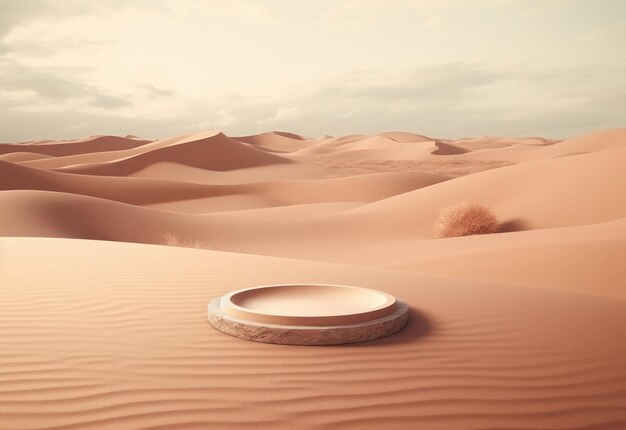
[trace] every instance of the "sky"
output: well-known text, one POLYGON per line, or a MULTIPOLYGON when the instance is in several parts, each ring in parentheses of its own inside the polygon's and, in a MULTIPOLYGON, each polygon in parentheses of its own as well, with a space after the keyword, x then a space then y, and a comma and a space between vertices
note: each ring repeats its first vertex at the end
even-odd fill
POLYGON ((398 130, 445 138, 488 135, 566 138, 601 129, 626 126, 626 0, 129 0, 0 0, 0 141, 9 142, 42 139, 65 139, 97 134, 132 135, 155 139, 203 129, 219 129, 234 137, 279 129, 311 137, 398 130))

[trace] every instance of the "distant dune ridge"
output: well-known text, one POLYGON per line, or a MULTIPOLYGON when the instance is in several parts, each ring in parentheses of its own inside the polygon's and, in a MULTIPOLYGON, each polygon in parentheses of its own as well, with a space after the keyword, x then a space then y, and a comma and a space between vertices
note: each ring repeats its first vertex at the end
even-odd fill
POLYGON ((114 151, 135 148, 149 142, 148 140, 143 140, 129 137, 107 136, 92 136, 81 139, 65 141, 48 141, 36 143, 10 144, 0 144, 0 154, 7 154, 15 152, 21 152, 38 154, 59 157, 77 154, 114 151))
POLYGON ((77 140, 0 143, 0 383, 0 428, 289 428, 318 429, 443 428, 626 429, 626 227, 626 129, 612 129, 565 140, 482 136, 448 140, 404 132, 312 138, 278 131, 232 138, 215 129, 150 141, 128 136, 92 136, 77 140), (263 283, 302 281, 357 284, 384 290, 406 300, 412 309, 412 325, 396 336, 362 345, 322 348, 278 347, 247 342, 221 335, 207 324, 204 313, 207 300, 233 289, 263 283), (433 231, 442 209, 464 202, 489 209, 498 223, 494 233, 438 238, 433 231))

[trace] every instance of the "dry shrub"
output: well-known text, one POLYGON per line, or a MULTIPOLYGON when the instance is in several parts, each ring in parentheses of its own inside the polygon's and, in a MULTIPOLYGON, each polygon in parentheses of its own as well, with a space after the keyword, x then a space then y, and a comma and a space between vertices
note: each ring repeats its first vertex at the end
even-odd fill
POLYGON ((499 226, 499 222, 493 213, 487 208, 478 204, 474 204, 460 203, 460 204, 442 209, 434 227, 435 236, 441 238, 494 233, 498 232, 499 226))
POLYGON ((165 245, 170 246, 182 247, 202 249, 209 249, 208 245, 204 242, 197 240, 181 240, 177 234, 173 233, 162 233, 161 236, 165 245))

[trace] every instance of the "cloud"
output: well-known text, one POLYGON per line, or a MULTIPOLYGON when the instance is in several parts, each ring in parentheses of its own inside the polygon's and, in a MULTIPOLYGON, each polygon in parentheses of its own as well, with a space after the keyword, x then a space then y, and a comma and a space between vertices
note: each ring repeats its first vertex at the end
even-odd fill
POLYGON ((105 95, 103 94, 99 94, 92 97, 91 100, 90 105, 96 107, 107 109, 115 109, 132 106, 132 103, 128 100, 120 97, 105 95))
POLYGON ((148 118, 128 118, 102 113, 93 113, 80 110, 70 110, 38 112, 24 112, 8 109, 0 104, 0 114, 3 119, 3 126, 0 132, 0 142, 11 142, 49 138, 53 139, 72 138, 95 134, 104 134, 119 135, 132 134, 147 138, 158 138, 182 133, 190 130, 184 130, 180 127, 179 118, 165 121, 148 118))
POLYGON ((364 133, 398 129, 445 137, 478 134, 544 134, 550 137, 566 137, 589 129, 626 125, 622 106, 626 105, 623 80, 626 58, 618 42, 624 30, 619 7, 611 4, 600 14, 595 7, 554 0, 533 6, 532 31, 528 31, 527 3, 510 0, 367 0, 279 2, 268 0, 198 1, 188 0, 105 0, 94 2, 79 0, 0 0, 0 96, 1 140, 24 140, 39 137, 76 137, 78 133, 117 133, 161 137, 202 127, 222 128, 229 134, 252 134, 271 127, 308 135, 364 133))
POLYGON ((387 21, 398 20, 408 16, 418 18, 414 21, 416 26, 422 25, 427 28, 441 27, 448 19, 450 15, 465 9, 488 8, 494 9, 499 8, 509 8, 515 5, 515 1, 503 0, 440 0, 436 1, 428 0, 343 0, 331 2, 331 7, 322 15, 320 22, 327 27, 334 30, 343 31, 366 30, 381 24, 387 21))
POLYGON ((66 101, 74 99, 83 99, 88 105, 105 109, 115 109, 130 106, 130 102, 122 98, 103 93, 93 86, 85 84, 78 80, 68 77, 77 71, 70 69, 42 69, 26 66, 14 61, 0 59, 0 80, 2 84, 2 89, 5 93, 22 94, 26 105, 32 107, 37 104, 44 104, 49 101, 66 101))
POLYGON ((241 122, 230 125, 239 133, 250 133, 262 131, 251 127, 253 123, 310 136, 325 134, 373 133, 389 130, 407 130, 438 137, 456 137, 487 134, 510 135, 542 135, 559 138, 571 136, 595 129, 625 126, 626 116, 621 107, 626 105, 626 89, 617 92, 613 83, 623 72, 623 67, 603 67, 589 64, 549 69, 523 64, 515 64, 505 67, 499 65, 453 63, 442 65, 420 67, 395 75, 382 75, 374 70, 367 74, 362 72, 341 75, 319 87, 315 84, 307 91, 302 91, 285 98, 261 100, 233 107, 232 112, 241 122))
POLYGON ((83 84, 63 77, 59 71, 47 70, 24 66, 14 61, 0 60, 0 77, 5 91, 30 91, 47 98, 72 98, 85 96, 89 94, 89 88, 83 84))
POLYGON ((0 14, 0 39, 6 35, 14 26, 38 13, 45 12, 48 8, 48 4, 42 0, 19 1, 11 0, 0 0, 0 10, 2 10, 2 14, 0 14))
POLYGON ((606 27, 602 27, 580 35, 583 40, 592 41, 598 40, 602 41, 609 40, 607 41, 623 40, 626 36, 626 23, 621 22, 621 23, 606 27))
MULTIPOLYGON (((147 116, 140 118, 70 109, 50 113, 17 111, 15 100, 0 105, 0 114, 7 124, 0 132, 0 140, 6 141, 39 138, 76 137, 82 134, 133 134, 149 138, 162 137, 203 128, 219 128, 232 135, 250 134, 265 131, 269 127, 314 137, 324 134, 374 133, 391 130, 411 131, 436 137, 456 137, 487 134, 498 135, 543 135, 547 137, 566 137, 596 129, 623 126, 626 122, 623 107, 626 103, 626 89, 618 90, 610 83, 624 72, 624 66, 610 68, 593 65, 547 69, 525 64, 516 64, 505 68, 499 65, 451 63, 447 64, 412 68, 396 75, 374 70, 342 74, 323 83, 310 82, 288 96, 259 97, 249 98, 244 95, 230 95, 224 99, 198 101, 187 108, 160 119, 147 116)), ((97 102, 112 112, 126 104, 126 100, 101 94, 97 102)), ((85 89, 73 89, 74 94, 84 94, 85 89)))
POLYGON ((42 0, 23 1, 5 0, 0 0, 0 30, 0 55, 4 54, 9 51, 8 47, 3 43, 3 40, 17 24, 27 21, 37 14, 47 10, 47 4, 42 0))
POLYGON ((443 98, 456 98, 462 96, 472 89, 490 84, 507 76, 494 69, 462 63, 450 63, 416 68, 408 72, 400 73, 384 78, 380 78, 370 81, 359 75, 348 76, 342 81, 334 85, 323 88, 320 92, 327 95, 334 94, 342 97, 361 100, 388 101, 398 101, 422 99, 436 100, 443 98))
POLYGON ((280 106, 276 111, 275 115, 271 117, 263 119, 256 121, 260 124, 269 124, 277 122, 288 121, 300 117, 302 112, 301 108, 294 106, 280 106))
MULTIPOLYGON (((166 8, 180 17, 187 18, 196 16, 215 17, 229 19, 243 20, 249 23, 265 25, 275 23, 282 15, 281 9, 271 2, 252 0, 230 0, 226 2, 222 0, 204 0, 200 2, 193 0, 165 0, 166 8)), ((147 4, 155 4, 148 0, 147 4)))
POLYGON ((223 129, 237 123, 238 119, 230 110, 226 109, 216 110, 218 111, 210 110, 213 114, 210 118, 201 120, 200 122, 196 122, 188 125, 187 127, 192 130, 199 129, 223 129))
POLYGON ((144 84, 139 86, 143 89, 151 96, 154 97, 172 97, 176 94, 173 90, 160 88, 153 85, 147 84, 144 84))

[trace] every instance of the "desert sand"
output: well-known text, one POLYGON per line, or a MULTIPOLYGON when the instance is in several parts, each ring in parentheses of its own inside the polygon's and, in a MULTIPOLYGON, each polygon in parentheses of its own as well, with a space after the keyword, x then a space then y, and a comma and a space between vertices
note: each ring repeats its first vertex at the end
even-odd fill
POLYGON ((129 136, 92 136, 76 140, 0 143, 0 429, 194 429, 267 428, 306 429, 625 429, 626 417, 626 129, 612 129, 564 140, 483 136, 444 140, 405 132, 310 138, 280 131, 233 138, 213 129, 152 141, 129 136), (206 304, 212 299, 237 289, 275 283, 320 283, 353 285, 380 290, 406 301, 410 307, 410 325, 395 336, 361 344, 319 347, 282 346, 250 342, 221 334, 207 323, 206 304), (440 239, 432 234, 440 209, 465 201, 489 207, 502 223, 499 233, 440 239))

